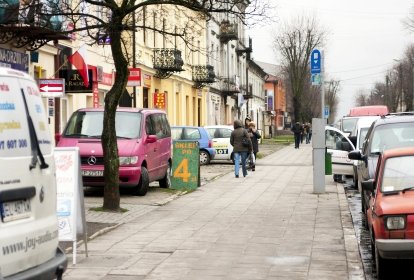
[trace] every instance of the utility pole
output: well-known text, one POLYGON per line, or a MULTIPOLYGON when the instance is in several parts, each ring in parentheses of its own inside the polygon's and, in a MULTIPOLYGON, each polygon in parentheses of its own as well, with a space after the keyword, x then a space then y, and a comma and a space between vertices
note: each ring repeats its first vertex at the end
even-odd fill
MULTIPOLYGON (((133 32, 132 36, 133 46, 133 64, 132 66, 135 70, 136 66, 136 30, 135 11, 134 11, 132 16, 133 24, 133 32)), ((133 89, 133 101, 132 105, 135 109, 137 107, 136 87, 134 84, 133 89)))

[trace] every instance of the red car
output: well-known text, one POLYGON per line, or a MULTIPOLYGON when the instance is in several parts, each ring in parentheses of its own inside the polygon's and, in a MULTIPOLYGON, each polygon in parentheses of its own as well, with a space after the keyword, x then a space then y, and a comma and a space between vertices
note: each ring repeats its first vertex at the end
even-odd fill
POLYGON ((374 179, 362 182, 362 188, 368 192, 371 192, 367 209, 367 219, 371 237, 372 253, 376 266, 378 279, 383 278, 387 263, 387 259, 414 259, 414 154, 414 147, 385 150, 379 158, 374 179))

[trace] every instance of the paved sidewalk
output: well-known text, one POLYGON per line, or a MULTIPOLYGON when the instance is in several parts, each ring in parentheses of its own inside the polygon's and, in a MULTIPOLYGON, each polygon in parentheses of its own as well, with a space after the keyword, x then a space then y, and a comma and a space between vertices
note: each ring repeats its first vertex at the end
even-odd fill
POLYGON ((142 209, 122 214, 100 214, 99 220, 111 223, 122 220, 122 225, 88 242, 89 258, 85 257, 83 245, 78 248, 77 264, 72 266, 72 256, 68 254, 70 264, 64 276, 64 280, 77 279, 158 280, 169 279, 287 279, 291 280, 310 279, 364 279, 362 265, 346 197, 342 185, 334 183, 331 176, 326 176, 326 193, 317 195, 313 193, 312 145, 301 145, 300 149, 288 146, 258 161, 256 172, 250 172, 246 178, 234 178, 234 173, 229 173, 201 187, 196 191, 170 201, 149 212, 142 209))

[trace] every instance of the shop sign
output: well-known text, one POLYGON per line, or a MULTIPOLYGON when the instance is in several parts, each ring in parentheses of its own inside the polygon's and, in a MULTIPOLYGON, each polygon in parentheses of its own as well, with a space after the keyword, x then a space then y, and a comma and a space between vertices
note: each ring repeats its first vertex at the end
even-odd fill
MULTIPOLYGON (((92 86, 93 82, 90 82, 88 87, 85 86, 82 78, 77 70, 60 70, 59 73, 59 77, 64 78, 65 80, 65 89, 66 93, 92 93, 92 86)), ((89 77, 89 81, 93 81, 93 73, 91 69, 89 69, 88 72, 89 77)))
POLYGON ((151 75, 145 74, 143 74, 143 86, 147 88, 151 88, 152 83, 152 79, 151 75))
POLYGON ((103 72, 102 77, 102 82, 101 80, 100 84, 105 85, 112 86, 113 84, 113 77, 112 73, 107 73, 103 72))
POLYGON ((129 74, 128 79, 127 86, 141 86, 141 69, 139 68, 129 68, 129 74))
POLYGON ((166 104, 167 92, 162 93, 157 90, 156 90, 154 94, 154 108, 161 109, 165 110, 166 108, 166 104))
POLYGON ((29 55, 24 53, 14 51, 7 49, 0 48, 0 66, 2 67, 11 68, 17 70, 23 71, 27 73, 29 68, 29 55))

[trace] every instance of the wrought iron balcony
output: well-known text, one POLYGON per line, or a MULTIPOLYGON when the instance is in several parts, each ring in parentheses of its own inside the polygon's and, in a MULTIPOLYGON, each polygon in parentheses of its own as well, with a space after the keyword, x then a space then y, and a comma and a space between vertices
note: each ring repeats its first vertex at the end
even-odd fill
POLYGON ((237 77, 233 77, 229 78, 222 78, 221 83, 221 90, 223 93, 228 95, 232 95, 236 93, 240 93, 240 87, 237 80, 237 77))
POLYGON ((158 48, 159 49, 154 49, 153 66, 157 71, 155 76, 161 79, 169 78, 174 72, 184 71, 182 67, 184 63, 181 55, 181 51, 176 49, 172 49, 158 48))
POLYGON ((238 38, 238 25, 233 23, 231 23, 227 20, 223 21, 222 21, 220 25, 220 35, 219 35, 221 43, 226 43, 232 40, 237 40, 238 38))
POLYGON ((63 20, 61 16, 52 15, 58 8, 56 4, 46 5, 39 0, 34 0, 25 5, 23 1, 6 1, 0 5, 0 44, 4 44, 10 42, 14 47, 19 48, 25 47, 28 50, 35 50, 45 45, 48 41, 64 39, 70 39, 63 33, 62 24, 63 20))
POLYGON ((201 88, 207 85, 215 82, 215 78, 214 67, 210 65, 196 65, 192 67, 192 78, 195 83, 194 87, 197 88, 201 88))
POLYGON ((250 60, 250 54, 252 51, 252 40, 250 37, 248 40, 248 44, 245 43, 240 41, 238 46, 236 50, 237 55, 240 56, 246 53, 249 60, 250 60))
MULTIPOLYGON (((245 90, 243 93, 244 100, 245 99, 249 99, 253 98, 253 86, 250 82, 249 85, 247 88, 248 89, 247 91, 245 90)), ((246 89, 246 85, 245 87, 244 85, 244 89, 246 89)))

